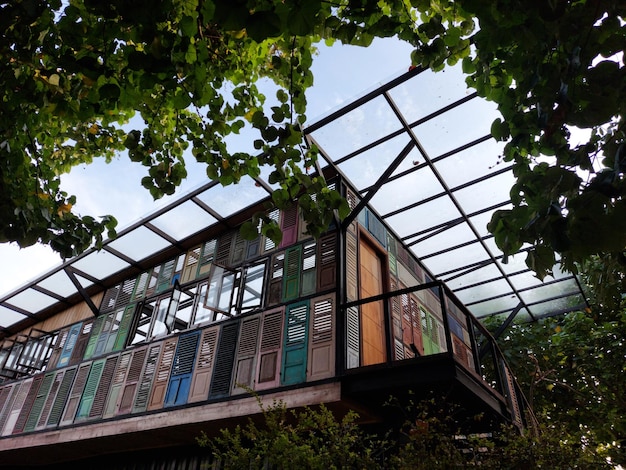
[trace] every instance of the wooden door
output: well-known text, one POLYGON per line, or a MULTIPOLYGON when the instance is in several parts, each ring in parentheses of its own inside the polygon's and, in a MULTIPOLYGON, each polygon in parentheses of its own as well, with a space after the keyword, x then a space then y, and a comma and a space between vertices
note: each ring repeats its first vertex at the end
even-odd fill
MULTIPOLYGON (((385 344, 385 336, 384 313, 382 301, 363 304, 361 309, 362 355, 362 366, 381 363, 386 361, 385 344)), ((383 293, 383 275, 381 259, 373 247, 363 240, 359 242, 360 266, 360 297, 363 299, 383 293)))

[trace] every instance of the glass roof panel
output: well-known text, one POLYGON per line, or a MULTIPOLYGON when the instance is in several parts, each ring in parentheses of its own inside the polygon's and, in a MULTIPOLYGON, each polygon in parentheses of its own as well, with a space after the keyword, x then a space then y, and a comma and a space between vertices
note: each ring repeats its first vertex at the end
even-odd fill
POLYGON ((489 139, 460 152, 446 157, 435 162, 436 167, 451 189, 460 185, 480 178, 500 170, 503 165, 498 165, 499 157, 502 153, 503 143, 496 142, 493 138, 489 139))
MULTIPOLYGON (((413 245, 411 245, 414 253, 421 257, 429 254, 434 253, 453 245, 467 242, 475 238, 473 233, 467 224, 461 223, 441 232, 437 232, 422 241, 413 245)), ((408 240, 409 244, 412 240, 408 240)))
POLYGON ((453 192, 455 196, 463 208, 466 214, 470 214, 480 210, 485 207, 486 203, 491 205, 508 201, 509 199, 509 190, 514 183, 514 179, 511 172, 508 172, 503 174, 497 175, 480 182, 453 192))
POLYGON ((573 279, 568 280, 563 280, 543 285, 539 285, 531 289, 520 292, 520 295, 527 304, 532 304, 547 298, 561 296, 568 296, 578 291, 578 287, 573 279))
POLYGON ((477 316, 484 316, 493 314, 498 312, 511 312, 519 303, 519 299, 514 295, 512 294, 507 296, 482 302, 468 307, 473 314, 477 316))
POLYGON ((423 261, 435 275, 449 270, 451 266, 464 266, 473 264, 484 260, 488 258, 488 256, 477 241, 469 245, 446 251, 436 256, 425 259, 423 261))
MULTIPOLYGON (((419 170, 408 174, 390 183, 383 185, 369 203, 380 213, 384 216, 386 214, 423 200, 434 195, 442 193, 443 189, 430 169, 426 168, 422 168, 419 170)), ((430 223, 423 224, 422 229, 433 224, 430 223)))
POLYGON ((205 210, 190 200, 174 207, 164 214, 152 220, 149 222, 176 240, 180 240, 198 232, 216 222, 215 218, 205 210))
POLYGON ((313 137, 319 146, 335 161, 393 132, 401 129, 402 125, 395 115, 384 97, 379 96, 372 100, 336 119, 330 124, 312 133, 313 137))
POLYGON ((467 286, 473 286, 479 283, 493 280, 502 276, 494 262, 483 267, 470 269, 463 273, 461 272, 449 275, 443 279, 450 288, 456 291, 456 290, 461 289, 467 286))
POLYGON ((8 302, 14 306, 29 312, 37 312, 57 302, 58 300, 31 288, 29 288, 11 297, 8 302))
POLYGON ((448 197, 441 197, 385 219, 389 223, 396 229, 398 235, 402 237, 413 234, 426 228, 443 223, 449 220, 459 216, 458 211, 448 197))
POLYGON ((13 324, 25 319, 27 317, 13 310, 0 305, 0 327, 4 327, 4 328, 8 327, 13 324))
POLYGON ((230 185, 226 187, 218 185, 212 187, 198 196, 199 199, 210 207, 222 217, 228 217, 243 209, 249 205, 265 198, 269 195, 266 190, 259 186, 249 177, 245 177, 236 185, 230 185))
POLYGON ((37 284, 41 287, 64 297, 67 297, 75 293, 76 293, 77 289, 71 281, 65 272, 61 270, 46 278, 41 281, 37 284))
MULTIPOLYGON (((488 211, 468 218, 481 237, 484 237, 489 235, 487 228, 487 226, 490 221, 492 217, 493 211, 488 211)), ((511 204, 507 204, 499 209, 507 209, 511 207, 511 204)), ((491 201, 489 201, 489 205, 492 206, 491 201)))
MULTIPOLYGON (((516 274, 509 277, 515 288, 519 290, 531 287, 539 286, 543 284, 535 275, 533 271, 529 271, 517 274, 516 274)), ((551 279, 546 278, 546 281, 551 280, 551 279)))
POLYGON ((137 261, 141 260, 169 246, 169 242, 149 229, 142 225, 118 238, 111 242, 108 246, 116 250, 137 261))
POLYGON ((97 279, 102 279, 123 269, 130 265, 118 257, 103 250, 99 252, 93 252, 73 263, 73 267, 97 279))
POLYGON ((573 295, 559 299, 544 302, 530 307, 533 314, 538 318, 544 317, 556 312, 561 312, 570 310, 585 303, 581 294, 573 294, 573 295))
POLYGON ((456 292, 457 297, 465 304, 469 304, 484 298, 512 293, 509 285, 502 277, 488 283, 475 286, 471 288, 461 290, 456 292))

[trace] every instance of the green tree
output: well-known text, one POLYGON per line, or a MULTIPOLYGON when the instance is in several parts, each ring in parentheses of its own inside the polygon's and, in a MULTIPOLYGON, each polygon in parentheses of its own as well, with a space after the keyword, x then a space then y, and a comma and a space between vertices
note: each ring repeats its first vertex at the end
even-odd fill
MULTIPOLYGON (((279 208, 301 198, 311 232, 319 234, 336 209, 346 212, 346 204, 320 180, 302 171, 315 163, 315 149, 302 148, 299 127, 306 119, 305 90, 314 83, 311 72, 314 44, 321 40, 366 46, 376 37, 395 37, 414 45, 413 64, 438 70, 461 60, 469 83, 480 95, 497 103, 503 117, 492 124, 493 137, 507 142, 503 158, 513 162, 517 182, 512 191, 513 208, 496 213, 489 226, 498 244, 508 255, 529 242, 528 264, 541 277, 550 272, 557 256, 569 270, 593 254, 601 254, 615 269, 622 269, 626 232, 623 171, 626 166, 623 112, 626 83, 623 63, 605 59, 624 51, 626 6, 619 0, 500 1, 495 3, 476 0, 374 0, 300 1, 154 0, 100 2, 93 0, 20 0, 0 3, 1 52, 0 151, 0 241, 17 241, 23 246, 37 242, 48 243, 65 257, 76 254, 115 228, 112 216, 99 220, 71 212, 75 199, 61 189, 58 176, 77 164, 126 152, 131 160, 146 166, 147 174, 140 182, 156 197, 172 193, 186 174, 183 153, 188 152, 206 165, 208 177, 224 184, 236 183, 245 175, 257 176, 262 165, 272 166, 271 180, 281 186, 272 199, 279 208), (256 155, 229 152, 224 139, 246 126, 257 130, 256 155), (255 84, 264 77, 277 83, 276 97, 265 97, 255 84), (571 143, 571 126, 589 129, 589 138, 578 146, 571 143), (131 116, 139 116, 142 125, 128 124, 131 116), (311 204, 311 194, 317 194, 317 204, 311 204)), ((263 220, 266 233, 278 235, 270 220, 263 220)))

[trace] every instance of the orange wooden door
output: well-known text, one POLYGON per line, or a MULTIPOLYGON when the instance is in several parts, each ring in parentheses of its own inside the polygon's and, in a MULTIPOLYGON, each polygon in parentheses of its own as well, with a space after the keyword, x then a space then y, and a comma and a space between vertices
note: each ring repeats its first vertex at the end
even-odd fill
MULTIPOLYGON (((386 361, 384 314, 382 302, 378 301, 361 305, 362 356, 361 366, 381 363, 386 361)), ((374 249, 368 243, 360 241, 360 294, 363 299, 383 293, 383 283, 382 262, 374 249)))

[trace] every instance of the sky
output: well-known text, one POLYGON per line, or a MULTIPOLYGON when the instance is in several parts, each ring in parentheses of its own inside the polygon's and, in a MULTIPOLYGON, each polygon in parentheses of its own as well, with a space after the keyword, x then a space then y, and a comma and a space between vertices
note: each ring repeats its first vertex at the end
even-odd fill
MULTIPOLYGON (((310 123, 408 70, 410 63, 411 46, 393 39, 379 39, 366 48, 336 44, 331 47, 321 46, 313 64, 314 84, 307 94, 308 104, 307 116, 310 123)), ((71 173, 61 178, 64 191, 77 196, 77 203, 73 210, 83 215, 100 215, 111 214, 117 218, 119 230, 168 203, 179 195, 207 182, 203 167, 197 164, 188 166, 189 175, 175 195, 155 202, 149 194, 139 183, 146 170, 138 164, 134 164, 123 154, 109 164, 99 161, 74 168, 71 173)), ((28 282, 40 276, 61 262, 60 257, 46 246, 36 245, 21 250, 16 244, 0 244, 0 298, 28 282)), ((242 134, 239 141, 233 141, 233 150, 250 150, 251 141, 242 134)))

